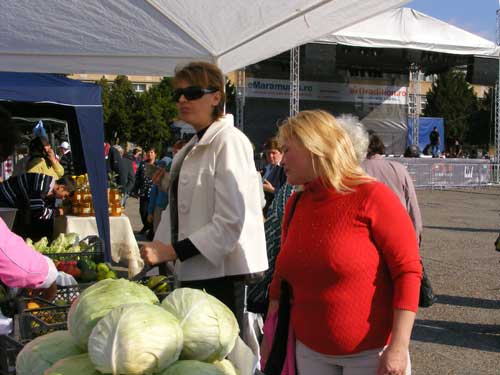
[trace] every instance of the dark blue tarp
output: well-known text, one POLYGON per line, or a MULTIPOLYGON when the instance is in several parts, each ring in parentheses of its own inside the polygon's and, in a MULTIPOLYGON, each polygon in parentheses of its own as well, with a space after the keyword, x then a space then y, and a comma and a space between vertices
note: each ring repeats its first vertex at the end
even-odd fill
POLYGON ((101 96, 101 90, 98 85, 86 83, 51 74, 0 72, 0 101, 43 103, 53 104, 59 106, 69 106, 74 108, 78 125, 86 168, 91 186, 93 202, 99 234, 105 241, 106 247, 106 261, 110 261, 110 241, 107 190, 107 178, 104 151, 104 138, 103 115, 101 96))
MULTIPOLYGON (((445 147, 444 142, 444 118, 419 117, 419 147, 422 152, 428 144, 430 144, 429 136, 432 131, 435 126, 440 134, 440 144, 439 148, 442 153, 445 147)), ((410 117, 408 120, 408 145, 412 145, 412 136, 413 122, 410 117)))

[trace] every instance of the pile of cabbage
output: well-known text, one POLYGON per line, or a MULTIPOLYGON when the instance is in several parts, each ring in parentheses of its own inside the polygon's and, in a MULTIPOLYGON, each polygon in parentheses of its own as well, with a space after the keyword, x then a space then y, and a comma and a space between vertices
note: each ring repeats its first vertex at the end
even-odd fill
POLYGON ((16 366, 17 375, 87 375, 110 374, 211 375, 237 375, 238 371, 226 358, 235 345, 239 332, 238 324, 234 315, 222 302, 203 291, 186 288, 176 289, 160 303, 155 294, 147 287, 124 279, 105 279, 86 289, 72 305, 68 314, 68 330, 53 332, 35 339, 25 346, 17 357, 16 366))

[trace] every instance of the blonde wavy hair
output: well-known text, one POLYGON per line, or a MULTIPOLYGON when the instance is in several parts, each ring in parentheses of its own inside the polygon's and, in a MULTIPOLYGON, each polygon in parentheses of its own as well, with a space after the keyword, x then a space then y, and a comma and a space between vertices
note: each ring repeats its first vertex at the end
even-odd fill
POLYGON ((353 144, 350 137, 345 130, 331 114, 321 110, 309 110, 300 112, 295 116, 288 119, 279 127, 278 138, 280 145, 291 139, 298 140, 311 154, 314 174, 319 177, 325 186, 333 188, 340 192, 351 192, 355 186, 375 180, 366 174, 360 166, 353 144))

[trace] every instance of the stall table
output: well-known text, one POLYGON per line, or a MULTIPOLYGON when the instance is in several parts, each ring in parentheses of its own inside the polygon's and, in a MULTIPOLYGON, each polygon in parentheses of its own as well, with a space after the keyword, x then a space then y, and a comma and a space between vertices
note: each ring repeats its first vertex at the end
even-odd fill
MULTIPOLYGON (((111 253, 112 260, 117 263, 121 261, 128 262, 128 267, 129 277, 133 277, 143 268, 144 264, 140 257, 139 248, 133 232, 129 218, 124 215, 117 217, 109 217, 110 227, 111 253)), ((96 219, 94 216, 84 217, 80 216, 64 215, 56 218, 54 226, 54 234, 56 238, 59 233, 77 233, 81 239, 91 235, 98 235, 96 219)))

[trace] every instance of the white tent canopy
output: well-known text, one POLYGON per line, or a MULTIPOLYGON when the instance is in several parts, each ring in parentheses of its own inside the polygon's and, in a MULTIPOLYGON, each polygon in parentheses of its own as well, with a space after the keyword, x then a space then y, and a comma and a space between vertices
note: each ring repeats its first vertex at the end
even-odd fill
POLYGON ((315 42, 333 43, 351 46, 378 48, 402 48, 453 54, 499 57, 499 51, 495 43, 442 21, 409 8, 390 9, 377 16, 337 31, 326 37, 320 39, 315 42))
POLYGON ((105 0, 64 1, 56 0, 0 0, 0 71, 46 72, 69 73, 111 73, 151 75, 172 75, 177 64, 193 60, 216 62, 224 72, 229 72, 280 53, 298 45, 306 43, 392 8, 403 5, 409 0, 254 0, 105 0))

